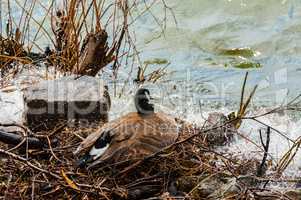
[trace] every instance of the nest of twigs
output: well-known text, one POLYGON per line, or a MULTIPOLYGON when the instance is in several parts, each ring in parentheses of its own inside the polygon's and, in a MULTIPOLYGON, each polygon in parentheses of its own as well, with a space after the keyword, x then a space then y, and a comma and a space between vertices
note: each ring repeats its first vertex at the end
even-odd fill
POLYGON ((183 126, 177 142, 163 149, 159 152, 139 160, 131 160, 118 163, 105 164, 90 170, 77 168, 73 152, 83 137, 97 129, 94 128, 71 128, 64 125, 46 133, 40 133, 35 137, 48 141, 49 147, 39 151, 16 149, 11 152, 8 146, 2 146, 8 150, 1 150, 0 187, 0 195, 8 199, 28 199, 32 198, 43 199, 138 199, 158 197, 165 199, 176 197, 193 199, 242 198, 250 198, 256 196, 257 189, 253 186, 259 183, 257 179, 240 180, 239 175, 255 175, 259 162, 252 160, 239 160, 227 155, 216 152, 212 146, 206 142, 206 132, 215 128, 201 130, 190 125, 183 126), (230 187, 226 190, 218 191, 226 185, 230 187), (231 180, 237 180, 234 185, 230 185, 231 180))

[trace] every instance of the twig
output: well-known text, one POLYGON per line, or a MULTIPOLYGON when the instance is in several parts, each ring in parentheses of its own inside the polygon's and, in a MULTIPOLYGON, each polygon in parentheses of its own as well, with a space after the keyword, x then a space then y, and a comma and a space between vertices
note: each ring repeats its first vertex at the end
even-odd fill
POLYGON ((279 177, 288 166, 296 155, 301 145, 301 135, 294 143, 292 147, 288 150, 280 160, 278 164, 277 165, 277 171, 279 177))
POLYGON ((264 149, 264 155, 262 161, 257 170, 257 175, 258 177, 262 177, 264 175, 265 171, 266 170, 264 170, 267 157, 269 148, 270 139, 270 135, 271 131, 270 127, 268 127, 266 133, 266 141, 264 144, 262 135, 261 130, 259 130, 261 142, 264 149))
POLYGON ((27 136, 33 135, 32 131, 27 127, 20 124, 14 123, 0 123, 0 128, 1 126, 4 127, 14 127, 12 126, 18 127, 22 129, 26 132, 30 134, 27 136))
POLYGON ((293 143, 295 142, 295 141, 285 135, 280 131, 265 123, 257 119, 255 118, 257 117, 244 117, 240 119, 250 119, 255 121, 265 126, 270 128, 270 129, 274 131, 289 141, 293 143))
POLYGON ((238 113, 240 114, 243 108, 244 96, 245 88, 248 75, 248 72, 246 72, 242 87, 241 95, 240 104, 239 112, 238 113))
POLYGON ((63 180, 62 179, 59 175, 56 174, 41 168, 33 164, 26 159, 13 153, 7 151, 2 149, 0 149, 0 153, 4 154, 14 159, 24 163, 30 167, 40 172, 50 175, 55 178, 59 180, 63 180))

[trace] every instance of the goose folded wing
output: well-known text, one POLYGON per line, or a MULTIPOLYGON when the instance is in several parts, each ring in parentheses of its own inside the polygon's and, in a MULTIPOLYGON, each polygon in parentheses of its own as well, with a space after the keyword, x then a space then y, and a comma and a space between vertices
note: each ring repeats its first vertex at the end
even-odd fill
MULTIPOLYGON (((91 149, 94 144, 97 140, 104 132, 109 131, 111 132, 111 134, 115 135, 115 132, 118 132, 118 129, 122 128, 125 125, 130 124, 133 119, 133 116, 129 115, 122 118, 120 118, 106 124, 97 131, 88 135, 88 137, 82 141, 82 142, 74 152, 75 155, 87 150, 91 149)), ((129 136, 125 134, 123 135, 117 135, 117 137, 113 136, 117 139, 115 140, 124 140, 131 136, 129 136)))

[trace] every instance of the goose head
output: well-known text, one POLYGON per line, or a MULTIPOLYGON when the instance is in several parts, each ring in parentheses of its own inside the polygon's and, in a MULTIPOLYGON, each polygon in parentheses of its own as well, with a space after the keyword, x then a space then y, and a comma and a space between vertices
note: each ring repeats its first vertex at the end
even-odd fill
POLYGON ((136 109, 138 113, 138 114, 145 115, 146 115, 154 113, 154 105, 149 103, 152 98, 151 98, 149 90, 144 88, 140 88, 136 93, 134 99, 136 109))
POLYGON ((104 131, 101 135, 95 142, 93 146, 90 150, 91 151, 87 152, 82 158, 81 157, 77 163, 77 166, 81 168, 85 167, 87 163, 90 163, 96 160, 105 153, 105 152, 109 147, 113 136, 111 135, 110 131, 104 131))

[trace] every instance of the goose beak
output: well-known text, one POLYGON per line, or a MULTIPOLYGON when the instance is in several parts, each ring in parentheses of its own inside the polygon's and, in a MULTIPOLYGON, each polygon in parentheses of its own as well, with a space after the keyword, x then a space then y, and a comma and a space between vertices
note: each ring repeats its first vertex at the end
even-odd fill
POLYGON ((103 162, 102 160, 95 160, 94 162, 93 157, 94 156, 92 156, 88 154, 87 154, 81 158, 76 162, 76 166, 81 169, 86 168, 88 170, 93 168, 103 162))
POLYGON ((147 94, 147 97, 149 100, 151 102, 159 100, 159 98, 156 98, 147 94))
POLYGON ((76 162, 76 166, 79 168, 81 168, 81 169, 86 167, 88 163, 92 161, 93 160, 93 156, 92 156, 88 153, 82 157, 76 162))

